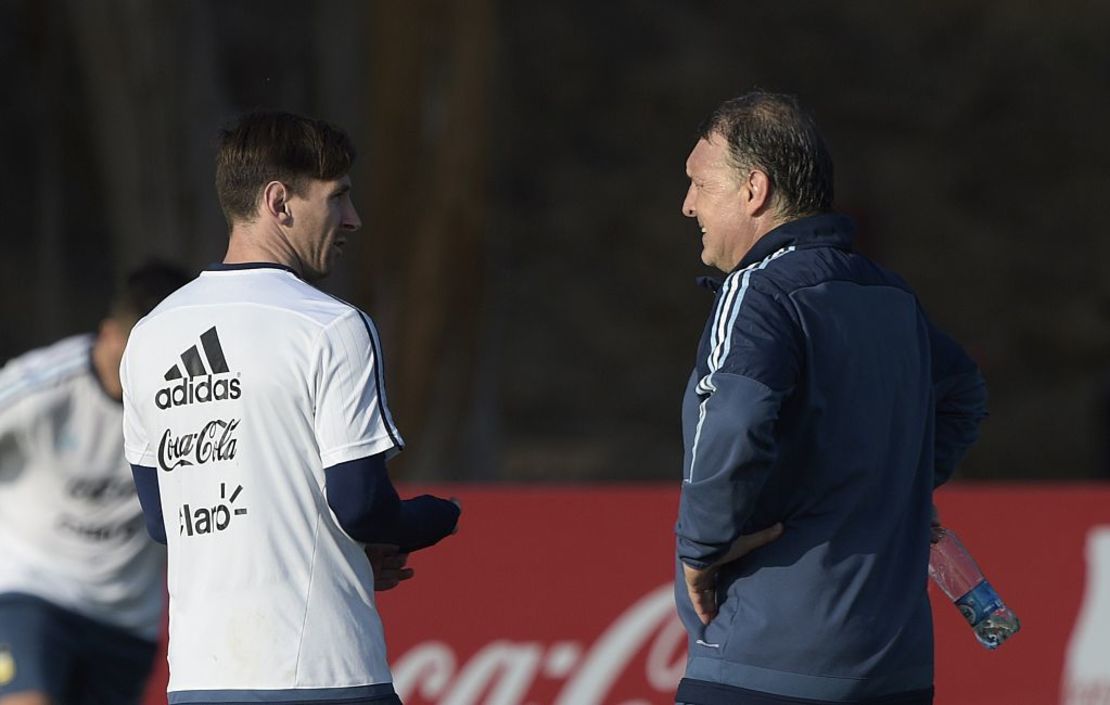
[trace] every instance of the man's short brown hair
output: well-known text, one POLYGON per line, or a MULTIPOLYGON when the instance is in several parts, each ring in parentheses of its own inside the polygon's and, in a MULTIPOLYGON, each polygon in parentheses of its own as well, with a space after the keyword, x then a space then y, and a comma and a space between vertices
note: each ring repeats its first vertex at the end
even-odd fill
POLYGON ((236 222, 249 221, 255 217, 259 193, 268 182, 277 181, 284 183, 295 193, 301 192, 305 179, 334 180, 348 174, 356 156, 353 143, 343 130, 324 121, 284 112, 260 111, 241 115, 232 126, 221 131, 216 163, 216 186, 220 205, 230 227, 236 222))
POLYGON ((830 211, 833 199, 833 163, 825 143, 811 115, 804 110, 795 96, 755 91, 721 103, 699 129, 700 137, 707 140, 715 133, 726 139, 732 166, 739 171, 756 168, 765 172, 771 181, 778 214, 783 217, 796 218, 830 211))
POLYGON ((129 326, 152 310, 167 296, 191 281, 191 275, 184 269, 176 265, 157 260, 152 260, 127 273, 125 279, 118 285, 109 310, 109 316, 129 326))

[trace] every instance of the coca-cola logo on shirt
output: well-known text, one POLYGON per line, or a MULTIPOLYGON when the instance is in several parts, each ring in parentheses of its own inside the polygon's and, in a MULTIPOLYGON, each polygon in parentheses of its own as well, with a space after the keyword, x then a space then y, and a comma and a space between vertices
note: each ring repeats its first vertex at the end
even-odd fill
POLYGON ((208 422, 197 432, 174 436, 173 429, 165 429, 158 448, 158 462, 162 470, 168 472, 182 466, 202 465, 209 462, 231 460, 235 457, 237 440, 235 434, 240 421, 236 419, 226 420, 217 419, 208 422))

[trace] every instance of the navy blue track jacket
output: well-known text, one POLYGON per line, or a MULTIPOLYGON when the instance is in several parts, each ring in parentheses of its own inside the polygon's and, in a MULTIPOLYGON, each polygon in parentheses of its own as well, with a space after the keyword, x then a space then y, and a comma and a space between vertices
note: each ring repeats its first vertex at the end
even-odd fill
POLYGON ((932 326, 907 283, 851 250, 852 222, 832 213, 788 222, 762 237, 720 287, 699 347, 683 406, 684 474, 677 531, 677 561, 703 568, 724 555, 736 537, 783 521, 784 533, 776 541, 721 569, 718 580, 719 613, 706 627, 698 620, 686 592, 681 563, 676 564, 676 602, 690 637, 688 667, 676 700, 701 705, 750 701, 770 705, 806 699, 821 703, 930 703, 933 679, 933 640, 927 581, 932 489, 947 479, 975 438, 985 412, 986 388, 976 367, 959 346, 932 326))

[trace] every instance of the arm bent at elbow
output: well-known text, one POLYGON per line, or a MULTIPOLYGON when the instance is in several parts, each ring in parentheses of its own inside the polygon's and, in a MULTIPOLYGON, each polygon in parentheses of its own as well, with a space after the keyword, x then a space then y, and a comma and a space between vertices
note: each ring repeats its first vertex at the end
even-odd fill
POLYGON ((326 469, 327 500, 339 524, 352 538, 365 543, 394 544, 406 553, 433 545, 454 531, 460 510, 454 502, 426 495, 402 501, 391 482, 386 469, 384 455, 380 454, 339 464, 326 469))
POLYGON ((959 463, 978 439, 979 427, 987 415, 987 391, 986 384, 976 364, 956 342, 944 333, 932 328, 931 334, 933 365, 933 381, 935 398, 934 487, 939 486, 950 479, 959 463))
POLYGON ((776 391, 757 381, 743 376, 718 373, 714 378, 716 390, 703 401, 701 418, 693 447, 688 454, 688 465, 680 499, 679 521, 676 528, 679 556, 686 565, 698 569, 709 568, 727 555, 754 510, 757 498, 773 467, 777 454, 773 428, 784 393, 776 391))

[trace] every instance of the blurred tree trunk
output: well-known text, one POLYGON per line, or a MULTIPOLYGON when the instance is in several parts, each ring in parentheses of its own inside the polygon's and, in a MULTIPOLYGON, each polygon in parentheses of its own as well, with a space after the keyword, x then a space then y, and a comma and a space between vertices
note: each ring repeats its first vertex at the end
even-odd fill
MULTIPOLYGON (((370 168, 376 157, 367 138, 370 115, 370 98, 363 82, 368 57, 366 29, 373 6, 368 3, 345 0, 318 0, 313 5, 315 29, 314 43, 317 60, 313 80, 315 87, 315 104, 314 115, 342 127, 353 139, 360 154, 352 170, 354 205, 365 222, 369 219, 367 195, 370 189, 370 168)), ((359 266, 364 250, 377 250, 379 237, 368 224, 352 241, 343 256, 350 261, 340 263, 329 275, 326 287, 329 291, 341 292, 362 308, 367 308, 369 301, 364 284, 369 271, 359 266)))
MULTIPOLYGON (((169 0, 147 2, 140 0, 101 0, 95 3, 71 0, 67 4, 78 59, 92 119, 91 129, 99 159, 117 271, 131 267, 153 255, 184 261, 199 232, 219 228, 213 238, 222 238, 210 189, 213 126, 225 103, 213 68, 209 4, 169 0)), ((212 259, 214 252, 198 253, 205 262, 212 259)))
POLYGON ((64 302, 64 213, 66 186, 62 162, 63 131, 60 116, 63 109, 63 65, 64 20, 44 4, 31 7, 35 17, 36 50, 42 58, 36 77, 38 102, 35 119, 36 125, 35 135, 37 164, 37 225, 35 235, 35 295, 32 300, 38 314, 30 320, 40 329, 34 337, 39 341, 58 336, 70 322, 62 320, 66 309, 64 302))
POLYGON ((360 292, 362 299, 373 299, 383 333, 393 413, 411 448, 394 470, 407 479, 459 479, 484 472, 473 465, 488 462, 488 457, 463 457, 473 445, 470 408, 478 366, 478 352, 483 340, 487 215, 486 206, 488 102, 494 22, 492 0, 451 0, 442 2, 375 3, 371 15, 370 53, 372 110, 371 205, 365 222, 374 246, 367 248, 367 270, 375 274, 360 292))

